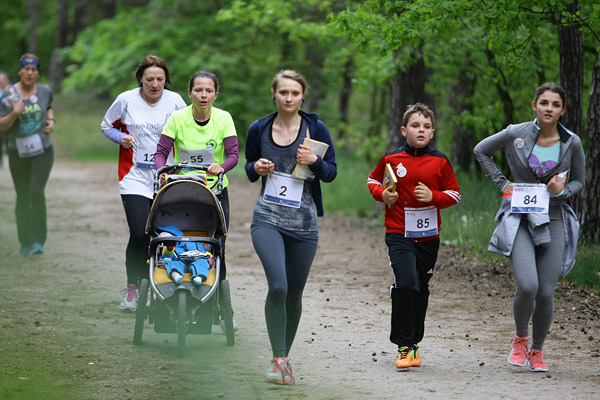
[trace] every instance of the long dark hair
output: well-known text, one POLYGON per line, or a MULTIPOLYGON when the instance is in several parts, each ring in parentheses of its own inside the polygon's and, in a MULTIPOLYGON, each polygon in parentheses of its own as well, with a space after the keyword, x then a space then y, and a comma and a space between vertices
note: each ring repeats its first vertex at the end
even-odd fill
POLYGON ((542 85, 536 89, 533 101, 536 103, 538 99, 544 92, 549 91, 559 94, 561 98, 564 107, 566 107, 566 91, 562 87, 555 83, 551 82, 547 82, 542 85))

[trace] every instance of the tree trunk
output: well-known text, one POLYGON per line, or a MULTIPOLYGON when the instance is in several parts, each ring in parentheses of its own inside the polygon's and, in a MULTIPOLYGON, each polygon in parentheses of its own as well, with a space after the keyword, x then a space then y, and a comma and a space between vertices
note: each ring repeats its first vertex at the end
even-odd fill
POLYGON ((62 81, 64 77, 64 66, 58 54, 60 50, 67 45, 67 40, 69 28, 68 18, 70 6, 70 0, 60 0, 59 5, 58 28, 54 49, 50 62, 49 73, 50 85, 55 93, 60 93, 61 89, 62 81))
MULTIPOLYGON (((458 167, 464 171, 469 172, 473 163, 473 155, 472 150, 476 143, 475 133, 473 127, 466 124, 459 119, 453 118, 453 137, 451 158, 453 166, 458 167)), ((459 117, 465 113, 472 114, 474 108, 470 99, 474 96, 476 82, 477 80, 476 76, 463 68, 460 71, 457 79, 457 83, 451 90, 450 94, 452 97, 449 101, 453 110, 455 117, 459 117)), ((465 65, 471 64, 470 59, 470 55, 466 54, 465 65)))
MULTIPOLYGON (((504 120, 500 129, 503 129, 514 122, 514 104, 511 96, 507 89, 509 87, 507 78, 502 69, 497 64, 493 53, 486 47, 485 52, 490 67, 498 73, 500 79, 496 79, 496 90, 503 106, 504 120)), ((501 151, 498 162, 500 170, 508 172, 510 171, 504 152, 501 151)), ((506 176, 510 179, 513 177, 506 176)))
POLYGON ((597 53, 593 72, 589 101, 587 119, 586 162, 586 183, 583 190, 579 195, 579 200, 576 205, 578 215, 581 225, 581 236, 587 239, 588 243, 596 243, 600 242, 600 131, 600 53, 597 53))
MULTIPOLYGON (((581 134, 582 130, 583 86, 583 70, 584 64, 582 34, 579 27, 573 24, 563 25, 563 20, 559 25, 559 44, 560 66, 560 81, 567 94, 567 108, 565 113, 561 118, 561 122, 569 129, 577 134, 581 134)), ((574 0, 567 8, 568 12, 574 14, 579 11, 578 1, 574 0)))
POLYGON ((344 67, 343 79, 342 86, 340 93, 340 109, 341 127, 338 133, 338 138, 341 139, 345 138, 346 134, 346 128, 349 121, 349 107, 350 99, 352 91, 352 79, 354 67, 354 62, 351 55, 344 67))
POLYGON ((26 0, 27 9, 28 15, 28 22, 27 27, 29 38, 28 52, 32 53, 37 55, 38 49, 37 28, 41 13, 42 13, 45 0, 26 0))
MULTIPOLYGON (((422 43, 417 48, 413 49, 412 59, 414 62, 403 70, 398 68, 393 80, 391 96, 388 139, 388 149, 398 148, 404 144, 405 140, 401 133, 402 119, 407 106, 419 102, 425 103, 434 111, 434 102, 433 97, 426 93, 425 88, 430 72, 426 67, 422 53, 422 43)), ((394 54, 395 60, 399 57, 401 50, 397 49, 394 54)))

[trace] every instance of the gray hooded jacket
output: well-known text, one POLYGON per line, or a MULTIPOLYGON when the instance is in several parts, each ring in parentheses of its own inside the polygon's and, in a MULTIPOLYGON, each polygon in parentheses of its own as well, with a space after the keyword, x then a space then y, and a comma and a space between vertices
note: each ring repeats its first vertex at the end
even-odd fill
MULTIPOLYGON (((569 199, 583 188, 585 180, 585 157, 580 138, 559 123, 560 144, 560 153, 557 165, 540 179, 529 167, 529 159, 538 137, 540 129, 534 121, 509 126, 505 129, 481 141, 474 149, 475 156, 485 172, 486 176, 501 191, 509 182, 505 175, 497 168, 492 155, 497 151, 504 149, 513 179, 519 183, 547 183, 555 175, 565 171, 569 171, 564 191, 560 196, 551 196, 550 209, 559 207, 565 229, 566 240, 561 274, 565 276, 573 268, 579 234, 579 222, 571 206, 569 199)), ((523 214, 511 214, 510 198, 504 198, 496 217, 497 226, 491 238, 488 250, 502 254, 507 256, 511 254, 515 236, 523 214)), ((534 244, 538 245, 550 241, 548 226, 550 219, 549 214, 527 214, 528 228, 534 244)))

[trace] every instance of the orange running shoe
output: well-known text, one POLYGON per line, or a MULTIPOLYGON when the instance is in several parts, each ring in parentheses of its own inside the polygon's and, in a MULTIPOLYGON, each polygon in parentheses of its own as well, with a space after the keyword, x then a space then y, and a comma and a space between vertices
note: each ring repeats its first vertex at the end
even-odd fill
POLYGON ((401 346, 398 351, 398 355, 397 359, 395 363, 396 368, 400 369, 407 368, 411 367, 413 359, 411 355, 410 354, 411 350, 410 348, 406 346, 401 346))
POLYGON ((409 356, 412 358, 411 363, 411 367, 420 367, 421 365, 421 360, 419 354, 419 346, 415 344, 411 350, 409 352, 409 356))

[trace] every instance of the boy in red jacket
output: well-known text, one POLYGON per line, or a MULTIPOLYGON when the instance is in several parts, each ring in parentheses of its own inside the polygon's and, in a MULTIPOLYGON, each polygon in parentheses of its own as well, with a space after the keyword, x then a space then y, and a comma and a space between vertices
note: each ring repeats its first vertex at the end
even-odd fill
POLYGON ((403 118, 402 134, 406 139, 406 145, 386 153, 370 174, 367 183, 374 200, 385 202, 385 240, 395 279, 394 285, 390 287, 392 310, 390 340, 398 346, 397 368, 417 367, 421 365, 418 344, 424 336, 424 325, 429 295, 428 283, 433 273, 439 247, 439 233, 441 226, 440 209, 457 204, 461 198, 459 186, 448 158, 441 152, 428 145, 434 134, 434 113, 424 104, 419 103, 408 106, 403 118), (396 188, 383 184, 391 179, 385 177, 387 163, 397 180, 396 188))

